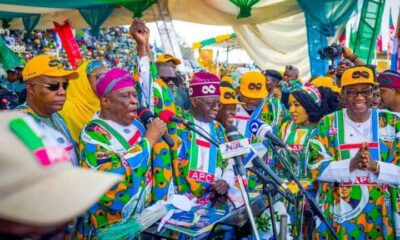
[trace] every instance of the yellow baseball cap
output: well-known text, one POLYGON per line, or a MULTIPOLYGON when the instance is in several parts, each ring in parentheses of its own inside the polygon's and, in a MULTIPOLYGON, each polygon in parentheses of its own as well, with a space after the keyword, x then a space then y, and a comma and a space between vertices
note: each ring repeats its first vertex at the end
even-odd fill
POLYGON ((181 64, 181 61, 177 58, 176 58, 171 54, 165 53, 167 54, 162 54, 157 57, 156 62, 166 63, 167 62, 171 61, 175 64, 173 65, 177 65, 181 64))
POLYGON ((221 82, 227 82, 233 85, 234 83, 234 82, 233 78, 227 75, 226 75, 221 78, 221 82))
POLYGON ((344 72, 342 75, 341 82, 342 88, 349 85, 352 85, 364 83, 372 84, 372 85, 376 86, 380 85, 374 80, 374 75, 373 71, 369 68, 360 66, 361 67, 353 67, 346 70, 344 72))
POLYGON ((268 93, 266 86, 266 79, 264 75, 260 72, 247 72, 242 75, 240 82, 240 88, 239 86, 240 93, 246 97, 251 98, 263 98, 267 97, 268 93))
POLYGON ((65 77, 68 79, 77 79, 80 75, 75 71, 65 70, 61 63, 55 56, 51 55, 38 55, 27 62, 27 63, 22 72, 23 80, 27 81, 33 78, 43 75, 53 77, 65 77))
POLYGON ((234 89, 227 87, 220 87, 220 100, 221 104, 225 105, 230 104, 243 104, 237 100, 237 97, 235 92, 234 89))
POLYGON ((339 93, 341 92, 341 88, 336 85, 333 78, 329 77, 318 77, 313 80, 312 80, 311 84, 317 87, 326 87, 330 89, 334 92, 339 93))

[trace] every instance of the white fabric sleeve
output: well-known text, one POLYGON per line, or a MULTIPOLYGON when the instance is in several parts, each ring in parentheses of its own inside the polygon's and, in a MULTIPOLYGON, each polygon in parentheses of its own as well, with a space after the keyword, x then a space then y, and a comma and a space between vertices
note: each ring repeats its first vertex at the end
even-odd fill
POLYGON ((372 175, 376 177, 377 177, 376 182, 378 183, 387 184, 400 185, 400 167, 391 163, 379 162, 380 166, 380 170, 378 175, 371 173, 371 179, 373 179, 372 175))
POLYGON ((235 183, 235 175, 233 167, 234 162, 233 159, 229 159, 228 164, 228 166, 223 170, 223 174, 221 178, 221 179, 226 181, 230 187, 233 187, 235 183))
POLYGON ((139 79, 143 92, 144 97, 146 100, 146 101, 150 102, 150 89, 151 91, 149 75, 150 69, 150 63, 148 57, 149 56, 141 56, 143 57, 138 57, 138 65, 139 75, 139 79))
POLYGON ((343 160, 339 161, 331 161, 329 165, 328 166, 317 179, 321 181, 332 182, 347 182, 352 181, 352 177, 350 171, 350 160, 343 160))

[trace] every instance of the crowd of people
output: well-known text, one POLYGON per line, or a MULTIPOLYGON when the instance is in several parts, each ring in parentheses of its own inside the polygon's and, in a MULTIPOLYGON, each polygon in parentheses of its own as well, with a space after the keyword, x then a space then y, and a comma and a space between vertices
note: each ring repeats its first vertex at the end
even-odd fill
MULTIPOLYGON (((317 202, 339 239, 396 239, 400 237, 400 114, 400 73, 390 70, 379 73, 362 62, 347 47, 337 68, 329 71, 326 76, 313 77, 310 81, 299 80, 299 70, 294 66, 286 66, 282 73, 277 69, 244 72, 236 83, 230 75, 221 76, 205 71, 195 72, 188 82, 176 69, 183 62, 170 54, 152 55, 149 43, 149 30, 142 20, 134 20, 128 32, 117 30, 113 32, 133 40, 134 44, 126 43, 126 64, 115 66, 111 51, 82 63, 76 71, 68 70, 55 56, 40 54, 32 58, 17 72, 9 73, 8 78, 20 79, 26 86, 26 100, 13 111, 2 113, 0 130, 8 139, 1 138, 0 177, 0 236, 41 236, 72 235, 80 239, 95 239, 101 231, 126 222, 160 201, 167 201, 178 195, 182 195, 193 203, 214 205, 234 198, 238 188, 233 159, 224 158, 218 145, 229 142, 225 129, 233 126, 237 128, 240 136, 252 143, 264 142, 268 151, 262 159, 279 178, 290 183, 292 172, 298 177, 317 202), (265 142, 250 128, 253 121, 260 121, 270 126, 272 131, 290 147, 272 151, 272 142, 265 142), (63 192, 40 181, 45 178, 55 183, 63 192), (22 150, 16 154, 8 144, 13 144, 22 150), (25 148, 18 145, 18 139, 25 144, 25 148), (21 171, 27 179, 21 179, 21 171)), ((300 205, 301 211, 289 201, 278 199, 288 210, 295 234, 311 235, 316 239, 333 239, 326 224, 315 216, 315 226, 304 230, 302 218, 303 210, 308 210, 307 204, 300 205)), ((248 192, 258 192, 261 180, 249 170, 247 188, 248 192)), ((111 45, 113 35, 109 31, 99 42, 111 45)), ((91 45, 86 40, 83 55, 87 54, 91 45)), ((298 199, 304 197, 293 192, 298 199)))

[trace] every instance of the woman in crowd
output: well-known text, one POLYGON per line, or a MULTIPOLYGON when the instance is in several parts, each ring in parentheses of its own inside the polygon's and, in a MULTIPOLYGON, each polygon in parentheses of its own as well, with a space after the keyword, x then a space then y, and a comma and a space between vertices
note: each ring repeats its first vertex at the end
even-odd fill
MULTIPOLYGON (((289 166, 294 173, 301 178, 312 178, 307 168, 305 157, 305 152, 310 134, 314 129, 317 124, 327 111, 326 102, 322 102, 321 94, 318 88, 309 84, 305 84, 305 85, 292 88, 288 99, 289 107, 289 112, 291 116, 291 121, 285 122, 281 127, 277 135, 285 142, 297 153, 298 153, 299 159, 294 159, 287 154, 284 154, 284 158, 288 160, 289 166)), ((272 158, 270 164, 271 166, 280 177, 287 178, 288 174, 284 165, 276 158, 272 158)))
POLYGON ((105 66, 98 60, 84 62, 77 70, 79 74, 79 79, 70 82, 67 92, 67 99, 61 112, 60 112, 66 123, 74 141, 78 142, 81 129, 91 120, 95 113, 100 110, 100 103, 95 93, 95 87, 97 76, 101 73, 105 73, 107 70, 105 66))

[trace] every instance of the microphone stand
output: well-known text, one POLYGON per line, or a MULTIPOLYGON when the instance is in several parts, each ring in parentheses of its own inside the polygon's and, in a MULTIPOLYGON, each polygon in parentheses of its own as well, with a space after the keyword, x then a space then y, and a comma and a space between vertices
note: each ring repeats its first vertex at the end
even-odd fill
POLYGON ((258 240, 260 239, 259 236, 255 222, 253 213, 252 212, 250 204, 249 196, 244 185, 242 176, 240 175, 236 165, 235 164, 233 165, 235 176, 236 174, 239 183, 241 194, 244 200, 245 207, 248 214, 248 215, 252 229, 255 236, 255 239, 258 240))
POLYGON ((253 168, 249 170, 257 175, 263 184, 263 190, 262 188, 263 194, 267 194, 269 205, 269 209, 271 220, 273 233, 274 239, 278 239, 278 235, 276 227, 276 222, 275 218, 273 205, 272 196, 275 196, 278 191, 278 189, 276 183, 264 176, 259 169, 253 167, 253 168))
MULTIPOLYGON (((244 185, 242 176, 240 175, 236 165, 234 164, 233 166, 234 172, 237 177, 239 183, 241 194, 244 200, 245 206, 247 211, 254 235, 256 240, 260 240, 253 214, 251 209, 250 202, 248 194, 244 185)), ((190 130, 197 133, 212 144, 217 147, 219 147, 219 143, 215 140, 196 129, 194 124, 188 124, 183 122, 184 125, 190 130)))
POLYGON ((195 128, 195 125, 194 125, 183 123, 188 129, 198 134, 205 139, 218 148, 219 146, 219 142, 218 144, 217 140, 212 139, 211 137, 207 136, 203 133, 195 128))
POLYGON ((324 214, 318 206, 318 205, 308 191, 306 191, 302 184, 300 182, 296 175, 292 172, 289 166, 286 166, 287 162, 283 160, 281 156, 277 151, 276 146, 270 141, 271 145, 270 143, 269 145, 273 151, 274 154, 277 158, 285 167, 290 176, 290 177, 298 186, 300 192, 308 199, 309 203, 310 206, 313 211, 318 217, 327 227, 328 229, 331 233, 334 238, 334 239, 339 240, 339 238, 335 232, 335 231, 331 224, 330 225, 324 214))

